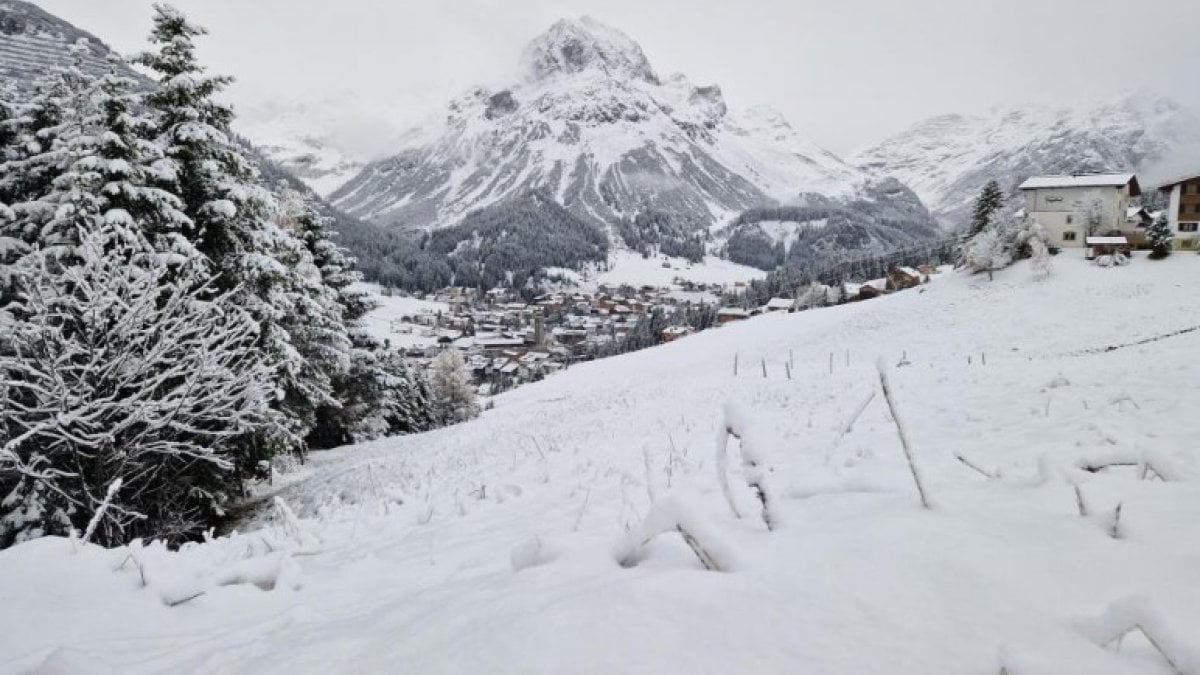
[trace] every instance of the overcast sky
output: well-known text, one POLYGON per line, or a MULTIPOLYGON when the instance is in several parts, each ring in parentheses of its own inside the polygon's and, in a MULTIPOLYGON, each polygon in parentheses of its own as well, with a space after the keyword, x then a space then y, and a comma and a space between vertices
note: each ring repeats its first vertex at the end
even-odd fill
MULTIPOLYGON (((212 31, 199 52, 214 71, 234 75, 240 80, 229 96, 245 111, 272 100, 342 102, 355 124, 403 126, 440 108, 447 99, 476 84, 501 84, 512 74, 522 46, 560 17, 586 14, 616 26, 640 43, 660 76, 681 71, 697 84, 718 83, 732 108, 768 104, 782 111, 801 132, 836 152, 849 153, 935 113, 983 111, 994 105, 1043 102, 1076 103, 1108 97, 1129 89, 1148 88, 1200 107, 1200 0, 1008 0, 1003 2, 960 0, 460 0, 179 0, 174 3, 212 31)), ((149 21, 151 0, 33 0, 38 4, 99 36, 123 53, 142 48, 149 21)))

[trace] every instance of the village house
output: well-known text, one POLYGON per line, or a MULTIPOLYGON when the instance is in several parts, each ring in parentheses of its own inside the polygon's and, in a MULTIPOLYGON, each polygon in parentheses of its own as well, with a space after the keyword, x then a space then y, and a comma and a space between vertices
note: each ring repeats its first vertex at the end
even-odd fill
POLYGON ((723 325, 731 322, 744 320, 750 318, 750 313, 745 309, 733 307, 722 307, 717 312, 716 318, 719 325, 723 325))
POLYGON ((890 291, 902 290, 918 286, 925 281, 926 275, 922 274, 919 270, 910 267, 900 266, 892 269, 887 275, 885 288, 890 291))
POLYGON ((763 308, 764 312, 789 312, 793 310, 795 303, 794 299, 776 297, 769 300, 763 308))
POLYGON ((1175 236, 1174 248, 1181 250, 1200 250, 1200 173, 1180 178, 1158 186, 1158 190, 1169 195, 1169 203, 1166 213, 1168 222, 1175 236))
POLYGON ((1052 248, 1084 248, 1088 236, 1123 233, 1128 229, 1127 222, 1130 199, 1141 194, 1140 187, 1134 173, 1118 174, 1103 174, 1040 176, 1031 177, 1019 186, 1025 198, 1025 216, 1036 220, 1047 230, 1052 248))
POLYGON ((690 326, 669 326, 662 331, 661 335, 663 342, 672 342, 680 338, 693 334, 696 331, 690 326))

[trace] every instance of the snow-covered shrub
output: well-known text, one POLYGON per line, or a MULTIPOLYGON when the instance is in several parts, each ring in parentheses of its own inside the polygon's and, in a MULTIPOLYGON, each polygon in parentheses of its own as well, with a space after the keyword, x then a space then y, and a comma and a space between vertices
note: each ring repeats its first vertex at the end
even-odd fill
POLYGON ((1019 257, 1030 257, 1035 277, 1039 279, 1047 279, 1052 273, 1052 260, 1049 247, 1049 237, 1044 227, 1036 219, 1030 218, 1023 221, 1017 229, 1016 242, 1016 249, 1019 257))
POLYGON ((968 241, 966 251, 966 265, 973 272, 987 272, 991 280, 994 271, 1006 267, 1012 262, 1013 256, 1011 241, 1008 235, 1007 229, 998 225, 994 225, 980 232, 968 241))
POLYGON ((50 253, 28 256, 16 267, 18 302, 0 313, 0 547, 32 537, 83 528, 104 501, 108 487, 117 479, 123 481, 95 528, 96 542, 110 545, 140 535, 173 538, 194 533, 221 511, 222 502, 239 487, 233 472, 239 438, 269 424, 269 372, 253 349, 258 338, 254 324, 231 303, 228 294, 212 297, 209 287, 191 288, 170 279, 169 269, 147 262, 145 241, 127 231, 119 235, 109 231, 84 235, 77 265, 61 266, 50 253))

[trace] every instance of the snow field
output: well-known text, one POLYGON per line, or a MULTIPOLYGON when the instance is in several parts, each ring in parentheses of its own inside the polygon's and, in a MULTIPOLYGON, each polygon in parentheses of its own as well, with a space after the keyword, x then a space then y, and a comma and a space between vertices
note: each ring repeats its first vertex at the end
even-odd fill
POLYGON ((1105 270, 1062 254, 1050 280, 1038 282, 1024 263, 986 278, 947 273, 922 289, 830 309, 755 318, 642 352, 583 365, 503 395, 477 422, 313 455, 303 481, 283 487, 239 533, 171 552, 146 544, 141 566, 128 562, 137 546, 109 551, 60 539, 39 540, 0 553, 0 672, 299 672, 614 672, 999 673, 1172 673, 1200 669, 1200 500, 1200 419, 1196 415, 1200 330, 1160 337, 1200 325, 1200 306, 1192 293, 1200 268, 1196 255, 1105 270), (881 359, 933 508, 923 510, 881 386, 876 360, 881 359), (727 438, 730 508, 717 477, 717 438, 730 425, 742 439, 727 438), (777 526, 768 532, 753 480, 766 484, 777 526), (722 570, 712 572, 677 529, 682 524, 722 570), (171 607, 168 600, 200 590, 204 593, 171 607))

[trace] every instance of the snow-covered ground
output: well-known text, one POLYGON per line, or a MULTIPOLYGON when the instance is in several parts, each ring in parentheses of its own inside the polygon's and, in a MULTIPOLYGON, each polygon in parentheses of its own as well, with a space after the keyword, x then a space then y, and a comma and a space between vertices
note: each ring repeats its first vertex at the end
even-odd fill
POLYGON ((422 347, 436 344, 437 338, 429 328, 415 324, 409 320, 420 314, 448 314, 450 307, 446 303, 393 295, 383 295, 379 284, 365 283, 357 284, 356 288, 366 291, 378 306, 365 316, 363 322, 366 329, 371 335, 380 340, 390 340, 391 344, 397 347, 422 347))
POLYGON ((658 255, 646 258, 634 251, 620 248, 609 255, 609 270, 599 274, 596 279, 598 283, 640 286, 671 287, 678 278, 698 284, 714 284, 725 285, 764 277, 766 273, 758 269, 742 265, 714 256, 706 256, 701 263, 692 263, 685 259, 658 255), (669 266, 663 267, 664 261, 669 266))
POLYGON ((309 479, 278 491, 299 522, 266 508, 241 533, 178 551, 103 549, 47 538, 0 552, 0 671, 82 672, 315 673, 915 673, 1042 674, 1171 673, 1171 665, 1140 635, 1105 648, 1098 645, 1137 622, 1186 674, 1200 670, 1200 414, 1200 329, 1200 306, 1195 294, 1200 258, 1191 254, 1104 270, 1065 253, 1050 281, 1034 281, 1023 263, 988 280, 951 273, 920 289, 830 309, 762 316, 641 352, 573 367, 559 376, 506 393, 477 421, 440 431, 314 454, 309 479), (728 445, 732 497, 743 517, 735 517, 718 482, 717 443, 730 405, 736 430, 763 461, 744 469, 738 440, 728 445), (875 359, 881 358, 932 508, 922 508, 880 385, 875 359), (639 549, 646 515, 668 528, 681 521, 722 572, 705 570, 681 537, 669 531, 639 549), (769 532, 744 477, 762 474, 776 528, 769 532), (1146 463, 1088 472, 1079 468, 1113 462, 1146 463), (1088 514, 1079 515, 1075 484, 1088 514))

